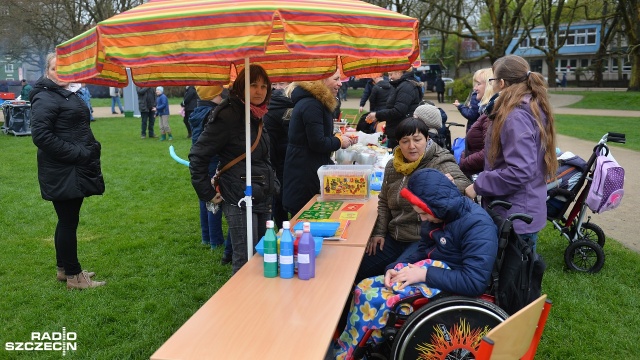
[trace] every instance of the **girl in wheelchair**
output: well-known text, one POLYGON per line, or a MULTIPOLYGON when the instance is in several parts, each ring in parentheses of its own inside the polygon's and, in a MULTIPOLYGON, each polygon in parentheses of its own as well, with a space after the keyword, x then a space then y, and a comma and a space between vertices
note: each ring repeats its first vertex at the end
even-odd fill
POLYGON ((455 184, 439 171, 432 169, 422 169, 415 172, 408 181, 408 186, 399 193, 409 201, 422 221, 422 240, 417 252, 410 254, 387 267, 387 274, 365 279, 358 284, 355 290, 346 326, 337 343, 336 359, 351 359, 355 348, 368 334, 368 329, 378 329, 370 334, 370 340, 377 342, 383 338, 380 330, 386 325, 391 308, 402 299, 420 293, 429 298, 443 292, 473 297, 481 295, 488 287, 498 248, 497 230, 493 220, 481 207, 460 193, 455 184))

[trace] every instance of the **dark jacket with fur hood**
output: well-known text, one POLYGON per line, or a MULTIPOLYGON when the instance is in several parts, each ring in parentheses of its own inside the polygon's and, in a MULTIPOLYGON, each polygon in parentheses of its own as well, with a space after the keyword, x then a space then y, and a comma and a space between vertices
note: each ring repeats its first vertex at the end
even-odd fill
POLYGON ((320 189, 320 182, 316 171, 323 165, 333 164, 330 156, 332 152, 341 148, 341 141, 333 135, 333 120, 332 113, 336 106, 336 99, 328 88, 320 80, 311 82, 299 82, 291 95, 294 106, 290 120, 288 138, 289 142, 287 148, 284 171, 283 198, 283 205, 286 210, 294 214, 298 212, 320 189))
MULTIPOLYGON (((216 195, 216 190, 212 187, 209 175, 209 165, 212 157, 218 154, 220 162, 217 169, 221 169, 227 164, 245 152, 245 115, 244 104, 238 97, 232 96, 225 100, 212 111, 201 135, 192 147, 189 155, 192 184, 199 198, 204 201, 209 201, 216 195)), ((251 154, 251 161, 253 201, 253 212, 270 212, 272 196, 278 191, 279 185, 269 158, 269 137, 267 131, 263 130, 258 145, 251 154)), ((243 196, 246 185, 246 159, 243 159, 221 174, 219 181, 221 195, 228 204, 236 205, 243 196)), ((251 146, 258 135, 259 124, 263 121, 251 115, 250 122, 251 146)))
POLYGON ((31 130, 33 143, 37 146, 38 176, 42 198, 46 200, 57 201, 74 199, 103 194, 105 186, 102 174, 100 161, 101 145, 95 138, 90 127, 90 110, 79 95, 63 88, 47 78, 42 77, 36 83, 30 94, 31 108, 31 130))

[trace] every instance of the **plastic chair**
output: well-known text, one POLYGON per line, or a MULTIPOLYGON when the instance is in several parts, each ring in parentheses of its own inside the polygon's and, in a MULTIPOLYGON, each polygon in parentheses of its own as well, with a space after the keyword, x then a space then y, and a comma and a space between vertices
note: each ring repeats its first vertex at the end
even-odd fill
POLYGON ((519 359, 530 360, 534 359, 552 304, 550 300, 547 300, 547 294, 542 296, 514 314, 505 321, 493 328, 487 335, 483 337, 476 357, 477 360, 498 360, 503 359, 508 360, 519 359))

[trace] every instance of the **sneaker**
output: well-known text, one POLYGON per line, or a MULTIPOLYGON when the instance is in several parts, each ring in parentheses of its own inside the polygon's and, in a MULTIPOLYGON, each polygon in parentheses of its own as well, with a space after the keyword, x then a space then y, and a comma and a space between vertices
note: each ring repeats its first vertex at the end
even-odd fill
POLYGON ((157 138, 157 136, 153 134, 151 134, 150 133, 149 138, 157 138))
POLYGON ((114 111, 112 111, 112 114, 118 114, 114 111))
POLYGON ((146 135, 141 135, 141 139, 146 139, 146 135))
POLYGON ((221 260, 221 264, 224 265, 230 264, 232 262, 232 258, 231 254, 224 254, 221 260))

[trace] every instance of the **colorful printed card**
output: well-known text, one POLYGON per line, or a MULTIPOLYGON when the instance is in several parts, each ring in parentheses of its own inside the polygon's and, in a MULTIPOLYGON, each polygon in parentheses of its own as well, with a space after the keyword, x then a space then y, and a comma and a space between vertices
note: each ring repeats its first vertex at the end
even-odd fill
POLYGON ((308 209, 311 210, 315 210, 334 211, 339 210, 343 203, 342 201, 327 201, 325 202, 316 202, 308 209))
POLYGON ((342 211, 340 214, 339 219, 342 220, 356 220, 357 218, 358 213, 354 211, 342 211))
POLYGON ((344 211, 357 211, 365 204, 351 203, 351 204, 344 205, 346 206, 341 210, 344 211))
POLYGON ((328 211, 324 210, 307 210, 302 212, 298 218, 300 219, 309 220, 329 219, 333 213, 332 209, 328 211))

